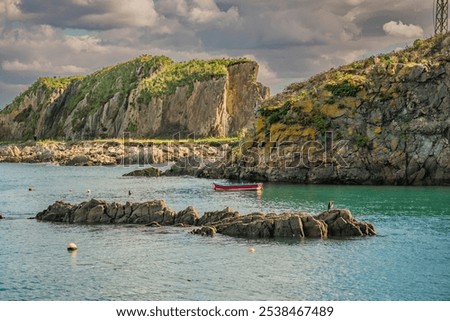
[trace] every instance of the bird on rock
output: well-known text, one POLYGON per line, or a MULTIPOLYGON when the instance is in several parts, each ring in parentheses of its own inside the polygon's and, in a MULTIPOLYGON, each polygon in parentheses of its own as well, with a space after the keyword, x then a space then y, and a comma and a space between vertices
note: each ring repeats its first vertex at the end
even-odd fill
POLYGON ((332 209, 333 209, 334 205, 334 201, 332 200, 331 199, 328 203, 328 211, 332 209))

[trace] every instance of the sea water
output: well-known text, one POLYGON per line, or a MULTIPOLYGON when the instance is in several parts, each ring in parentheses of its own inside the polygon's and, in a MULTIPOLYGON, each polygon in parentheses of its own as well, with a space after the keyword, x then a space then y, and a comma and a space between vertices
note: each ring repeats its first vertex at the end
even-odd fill
POLYGON ((44 164, 0 164, 0 212, 6 219, 0 220, 0 300, 121 300, 125 301, 170 300, 444 300, 450 300, 450 187, 328 186, 280 184, 265 184, 264 192, 213 192, 212 180, 183 177, 122 177, 136 167, 67 167, 44 164), (372 237, 335 239, 308 239, 302 240, 280 239, 263 240, 236 238, 220 235, 210 238, 189 234, 190 228, 165 227, 157 228, 127 225, 76 225, 42 222, 28 219, 58 200, 74 203, 86 201, 92 198, 123 203, 162 199, 176 212, 192 205, 201 213, 230 207, 243 213, 260 212, 306 211, 314 214, 325 210, 329 200, 334 200, 336 208, 349 208, 357 219, 373 223, 379 235, 372 237), (67 252, 66 247, 71 241, 78 245, 77 252, 67 252))

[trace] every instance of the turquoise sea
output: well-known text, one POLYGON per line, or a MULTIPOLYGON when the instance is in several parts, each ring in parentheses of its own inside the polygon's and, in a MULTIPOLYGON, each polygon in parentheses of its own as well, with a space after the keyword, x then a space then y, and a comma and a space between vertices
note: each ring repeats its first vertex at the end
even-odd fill
POLYGON ((388 300, 450 300, 450 187, 323 186, 278 184, 266 184, 262 195, 251 192, 213 192, 211 180, 186 177, 170 178, 126 178, 121 176, 135 167, 66 167, 43 164, 0 164, 0 213, 7 218, 0 221, 0 301, 19 300, 116 300, 127 301, 170 300, 388 300), (192 204, 200 212, 223 209, 228 206, 244 214, 256 211, 273 212, 300 210, 318 213, 324 210, 328 201, 333 198, 336 207, 350 208, 356 218, 373 223, 378 233, 377 237, 339 239, 275 240, 247 240, 219 235, 211 239, 189 234, 190 228, 92 225, 71 225, 39 222, 29 219, 57 200, 78 203, 91 198, 120 202, 165 199, 169 207, 179 211, 192 204), (65 248, 72 241, 78 245, 78 251, 70 254, 65 248), (250 246, 256 248, 255 254, 249 251, 250 246))

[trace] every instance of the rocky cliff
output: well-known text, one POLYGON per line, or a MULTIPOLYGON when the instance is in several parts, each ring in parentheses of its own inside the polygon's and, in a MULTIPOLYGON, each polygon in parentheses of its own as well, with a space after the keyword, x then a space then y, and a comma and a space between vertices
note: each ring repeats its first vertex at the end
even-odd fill
POLYGON ((258 67, 257 63, 246 59, 219 59, 207 61, 194 60, 188 62, 176 63, 166 57, 158 56, 142 56, 131 61, 114 66, 108 67, 87 76, 60 78, 41 78, 0 112, 0 140, 25 140, 33 138, 83 139, 120 137, 126 133, 132 137, 170 137, 174 135, 219 136, 234 135, 253 124, 255 108, 269 95, 269 89, 256 82, 258 67))
POLYGON ((208 170, 215 176, 238 179, 319 183, 416 185, 450 185, 450 34, 423 40, 417 40, 407 49, 373 57, 331 70, 301 83, 292 84, 281 93, 265 101, 259 109, 254 131, 226 164, 222 160, 214 171, 208 170))

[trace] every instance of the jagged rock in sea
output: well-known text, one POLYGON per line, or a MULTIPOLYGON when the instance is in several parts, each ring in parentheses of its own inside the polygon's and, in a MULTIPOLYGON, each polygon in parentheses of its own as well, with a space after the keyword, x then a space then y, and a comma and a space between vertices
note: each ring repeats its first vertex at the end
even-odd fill
POLYGON ((36 215, 36 219, 41 221, 60 222, 78 224, 141 224, 155 227, 162 226, 199 226, 191 232, 195 234, 212 236, 216 233, 237 237, 256 238, 316 238, 366 236, 376 235, 374 227, 369 223, 357 221, 352 215, 350 211, 345 209, 334 209, 315 216, 307 213, 288 213, 274 214, 255 213, 243 215, 229 208, 220 211, 206 212, 201 218, 193 206, 177 213, 169 208, 163 200, 157 200, 140 203, 134 203, 128 202, 123 205, 116 203, 109 203, 93 199, 77 205, 70 204, 59 201, 55 203, 36 215))
POLYGON ((261 101, 269 96, 269 89, 257 82, 258 63, 247 59, 219 59, 206 61, 198 60, 177 63, 166 57, 143 55, 131 61, 102 69, 90 75, 62 78, 40 78, 30 87, 0 112, 0 140, 62 139, 66 140, 81 139, 131 137, 169 137, 193 135, 200 137, 236 135, 241 131, 252 126, 255 116, 254 111, 261 101))
POLYGON ((230 208, 228 207, 223 210, 210 212, 205 212, 203 216, 198 220, 198 225, 207 225, 224 220, 238 218, 236 217, 240 217, 240 213, 236 211, 234 211, 230 208))
POLYGON ((177 225, 188 226, 192 226, 197 225, 198 219, 199 221, 199 214, 197 210, 191 206, 190 206, 185 209, 185 210, 178 212, 174 222, 176 226, 177 225))
POLYGON ((203 226, 200 228, 198 228, 191 231, 191 234, 194 234, 203 236, 207 236, 214 237, 217 232, 217 231, 214 227, 208 226, 203 226))

